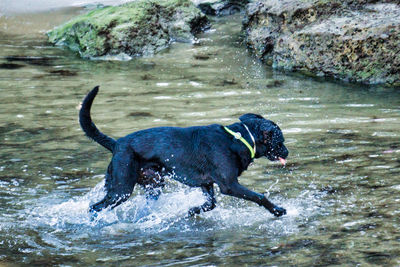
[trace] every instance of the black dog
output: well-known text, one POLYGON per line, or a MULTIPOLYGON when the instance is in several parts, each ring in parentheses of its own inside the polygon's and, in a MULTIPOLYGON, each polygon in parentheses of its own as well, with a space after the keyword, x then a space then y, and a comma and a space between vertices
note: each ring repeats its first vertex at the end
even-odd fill
POLYGON ((213 184, 217 183, 222 193, 252 201, 264 207, 277 217, 286 214, 286 210, 273 204, 262 194, 251 191, 238 183, 238 178, 254 159, 265 156, 272 161, 280 160, 283 165, 288 153, 281 130, 275 123, 255 114, 246 114, 241 116, 239 122, 225 127, 217 124, 184 128, 174 127, 162 127, 147 129, 135 132, 116 140, 107 136, 99 131, 91 119, 90 110, 94 99, 98 92, 98 85, 87 95, 83 101, 79 116, 81 127, 87 136, 112 152, 113 156, 108 168, 105 179, 106 197, 90 207, 90 211, 98 212, 107 207, 113 208, 125 201, 130 197, 136 183, 141 184, 152 197, 157 198, 164 183, 163 176, 170 174, 175 179, 191 187, 201 187, 208 200, 203 205, 189 209, 189 216, 211 210, 215 207, 216 201, 214 195, 213 184))

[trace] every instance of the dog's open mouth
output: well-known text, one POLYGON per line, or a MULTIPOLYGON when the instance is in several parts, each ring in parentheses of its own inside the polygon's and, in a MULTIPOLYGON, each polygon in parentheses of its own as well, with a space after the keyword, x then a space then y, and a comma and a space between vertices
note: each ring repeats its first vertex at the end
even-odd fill
POLYGON ((278 158, 280 162, 284 167, 286 164, 286 159, 280 157, 278 158))

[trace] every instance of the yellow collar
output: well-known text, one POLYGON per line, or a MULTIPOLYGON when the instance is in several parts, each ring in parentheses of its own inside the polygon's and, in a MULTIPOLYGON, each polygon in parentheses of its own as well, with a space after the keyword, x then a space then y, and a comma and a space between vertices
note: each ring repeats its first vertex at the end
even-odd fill
POLYGON ((254 144, 254 148, 243 138, 240 132, 235 132, 231 130, 225 126, 224 127, 225 130, 232 135, 237 139, 241 141, 250 151, 251 155, 251 158, 254 158, 255 156, 256 150, 256 146, 254 138, 248 128, 245 124, 243 124, 246 129, 248 132, 254 144))

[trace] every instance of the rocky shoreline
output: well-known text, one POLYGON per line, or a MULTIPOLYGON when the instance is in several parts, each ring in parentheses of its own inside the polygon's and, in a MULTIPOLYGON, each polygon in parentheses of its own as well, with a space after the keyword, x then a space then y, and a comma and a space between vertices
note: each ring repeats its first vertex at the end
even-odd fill
POLYGON ((72 50, 78 52, 84 58, 89 58, 110 56, 117 55, 131 57, 152 55, 168 47, 170 43, 175 41, 182 42, 191 42, 195 34, 207 28, 209 22, 207 18, 193 3, 188 0, 139 0, 118 6, 101 7, 77 17, 70 21, 48 32, 49 41, 54 44, 67 47, 72 50))
POLYGON ((228 15, 237 12, 244 12, 243 28, 247 45, 255 55, 266 64, 274 68, 292 71, 299 71, 308 75, 333 77, 342 80, 367 84, 384 84, 388 86, 400 86, 400 5, 399 1, 353 0, 267 0, 249 1, 227 0, 139 0, 119 6, 99 8, 78 17, 48 32, 49 41, 54 44, 65 46, 86 58, 105 57, 114 55, 139 56, 150 56, 168 47, 171 42, 192 42, 196 34, 209 27, 209 21, 206 15, 213 16, 228 15))
POLYGON ((398 3, 387 1, 373 1, 357 0, 331 1, 311 0, 307 1, 297 0, 286 1, 276 0, 264 0, 251 3, 248 7, 244 23, 247 44, 254 52, 256 56, 275 68, 301 72, 312 75, 332 77, 347 81, 369 84, 385 84, 389 86, 400 86, 400 7, 398 3))

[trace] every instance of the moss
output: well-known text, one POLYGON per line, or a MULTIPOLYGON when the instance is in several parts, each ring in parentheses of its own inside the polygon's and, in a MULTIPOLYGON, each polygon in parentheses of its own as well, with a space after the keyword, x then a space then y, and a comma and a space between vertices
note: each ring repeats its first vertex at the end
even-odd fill
POLYGON ((206 17, 188 0, 139 0, 119 6, 107 7, 94 10, 77 17, 47 33, 50 42, 58 45, 62 45, 68 47, 73 51, 77 51, 84 57, 95 57, 110 54, 124 53, 130 55, 152 54, 166 47, 171 40, 188 41, 193 37, 192 33, 196 32, 195 27, 199 28, 204 27, 207 22, 206 17))

